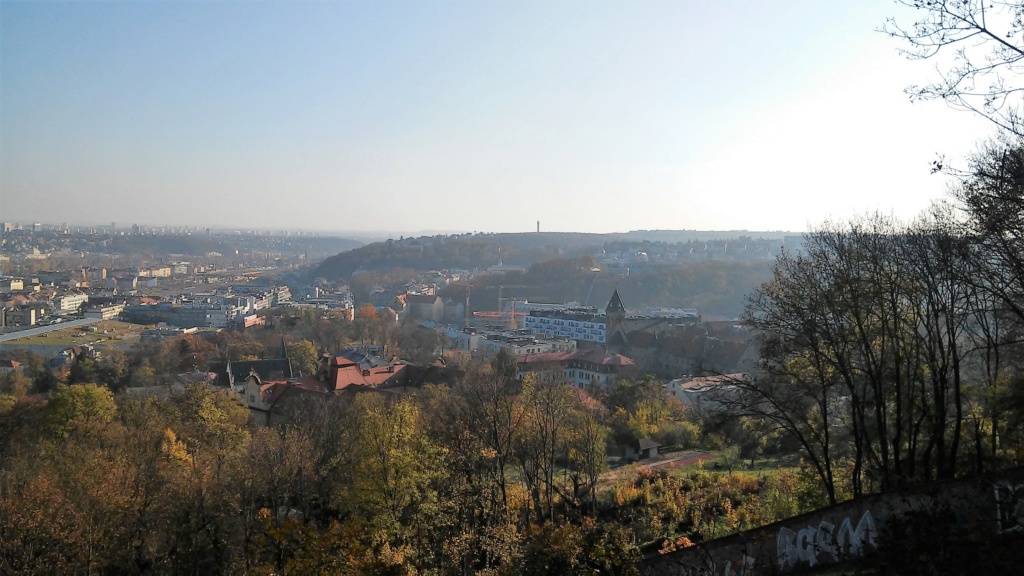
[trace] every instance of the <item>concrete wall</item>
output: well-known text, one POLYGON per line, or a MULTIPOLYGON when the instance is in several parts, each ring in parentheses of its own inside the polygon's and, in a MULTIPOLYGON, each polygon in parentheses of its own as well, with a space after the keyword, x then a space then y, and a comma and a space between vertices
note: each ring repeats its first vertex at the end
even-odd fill
POLYGON ((994 536, 1024 530, 1024 467, 992 475, 938 483, 920 489, 867 496, 831 507, 791 518, 760 528, 666 554, 650 553, 645 555, 641 572, 645 576, 731 576, 790 573, 826 564, 854 561, 875 551, 887 538, 886 523, 911 511, 939 510, 946 507, 965 523, 965 528, 994 536))

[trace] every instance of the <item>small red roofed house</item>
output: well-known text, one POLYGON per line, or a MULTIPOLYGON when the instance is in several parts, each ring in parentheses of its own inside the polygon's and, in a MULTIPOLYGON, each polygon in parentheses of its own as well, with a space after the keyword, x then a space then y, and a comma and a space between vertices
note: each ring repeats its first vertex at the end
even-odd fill
POLYGON ((679 400, 694 407, 700 415, 710 415, 718 413, 725 409, 729 402, 739 395, 743 387, 753 381, 750 375, 746 373, 734 373, 688 378, 681 378, 670 381, 668 385, 668 391, 679 400))
POLYGON ((16 370, 21 370, 23 364, 14 360, 0 360, 0 377, 6 376, 8 374, 16 370))
POLYGON ((393 309, 398 313, 401 314, 405 312, 407 308, 407 295, 403 293, 404 294, 399 294, 393 297, 390 306, 393 309))
POLYGON ((395 362, 379 366, 364 366, 359 363, 342 356, 332 358, 328 357, 323 358, 318 373, 318 379, 326 391, 333 394, 398 386, 404 384, 404 372, 407 365, 395 362))
POLYGON ((262 381, 256 373, 252 372, 244 382, 238 392, 241 397, 241 401, 253 411, 252 415, 257 417, 249 420, 255 424, 270 425, 275 416, 278 420, 284 418, 283 408, 285 403, 299 397, 304 397, 314 396, 327 397, 327 392, 323 387, 321 383, 310 377, 306 377, 295 379, 262 381))

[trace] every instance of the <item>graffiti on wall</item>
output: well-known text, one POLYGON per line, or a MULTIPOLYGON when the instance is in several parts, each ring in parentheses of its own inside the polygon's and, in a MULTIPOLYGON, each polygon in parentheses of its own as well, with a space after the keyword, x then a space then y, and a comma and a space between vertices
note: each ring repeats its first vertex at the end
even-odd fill
POLYGON ((755 558, 745 554, 734 566, 732 561, 728 560, 720 564, 710 559, 703 565, 689 565, 680 563, 667 566, 649 567, 644 571, 644 576, 749 576, 754 574, 755 558))
POLYGON ((874 519, 869 511, 865 511, 854 526, 849 517, 843 519, 838 527, 831 523, 823 520, 816 526, 811 526, 795 531, 785 527, 780 528, 777 537, 777 560, 780 567, 795 567, 802 564, 812 567, 822 561, 837 561, 843 558, 858 557, 866 551, 868 546, 877 549, 877 531, 874 519))
POLYGON ((1024 530, 1024 484, 1004 481, 993 484, 998 533, 1016 532, 1024 530))

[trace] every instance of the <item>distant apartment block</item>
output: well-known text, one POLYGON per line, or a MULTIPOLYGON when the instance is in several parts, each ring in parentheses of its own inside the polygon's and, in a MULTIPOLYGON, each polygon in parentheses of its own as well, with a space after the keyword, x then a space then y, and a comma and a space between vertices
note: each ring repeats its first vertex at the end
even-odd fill
POLYGON ((92 319, 109 320, 117 319, 121 315, 125 308, 124 303, 120 303, 116 304, 110 304, 94 306, 90 306, 85 310, 84 317, 92 319))
POLYGON ((602 346, 606 340, 606 316, 591 309, 583 309, 563 308, 565 309, 532 310, 529 315, 522 318, 524 328, 531 330, 537 334, 551 338, 572 339, 577 341, 592 342, 602 346))
POLYGON ((88 302, 90 296, 80 293, 70 293, 54 298, 54 309, 59 312, 72 312, 77 311, 88 302))
POLYGON ((467 328, 460 333, 457 342, 458 349, 494 354, 504 349, 516 356, 554 352, 570 352, 576 350, 576 341, 569 339, 552 339, 535 336, 531 331, 525 329, 500 331, 479 331, 473 328, 467 328))
POLYGON ((0 314, 0 325, 5 326, 33 326, 37 324, 40 314, 36 308, 24 307, 8 307, 3 309, 2 314, 0 314))
POLYGON ((253 298, 257 310, 266 308, 279 306, 291 301, 291 296, 290 289, 286 286, 264 286, 236 285, 232 287, 232 291, 240 295, 253 298))
POLYGON ((154 266, 156 267, 140 268, 137 275, 140 277, 149 278, 166 278, 171 276, 172 272, 172 268, 169 266, 154 266))
POLYGON ((20 291, 24 290, 24 281, 22 278, 2 277, 0 280, 0 292, 5 292, 20 291))

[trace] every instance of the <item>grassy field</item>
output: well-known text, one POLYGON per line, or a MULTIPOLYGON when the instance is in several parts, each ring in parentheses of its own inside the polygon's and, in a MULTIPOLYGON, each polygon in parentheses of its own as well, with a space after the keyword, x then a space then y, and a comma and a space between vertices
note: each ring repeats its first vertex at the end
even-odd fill
POLYGON ((779 470, 789 470, 794 472, 799 470, 799 455, 795 454, 779 457, 755 459, 753 463, 748 459, 737 459, 721 451, 708 453, 710 457, 699 463, 694 463, 671 468, 673 472, 686 473, 699 465, 708 470, 723 472, 750 473, 759 475, 770 474, 779 470))
POLYGON ((779 470, 797 471, 799 467, 799 456, 795 455, 773 458, 757 458, 753 463, 748 459, 737 459, 733 456, 722 451, 713 451, 697 449, 692 449, 668 454, 661 454, 658 458, 632 463, 606 471, 602 476, 599 486, 609 487, 635 475, 642 466, 654 469, 662 469, 673 475, 686 475, 700 467, 710 471, 744 473, 760 475, 769 475, 779 470))
POLYGON ((57 346, 64 346, 68 347, 85 344, 93 345, 98 347, 113 346, 120 346, 138 341, 144 326, 110 320, 105 320, 91 326, 71 327, 57 330, 41 335, 27 337, 9 341, 10 345, 57 346))

